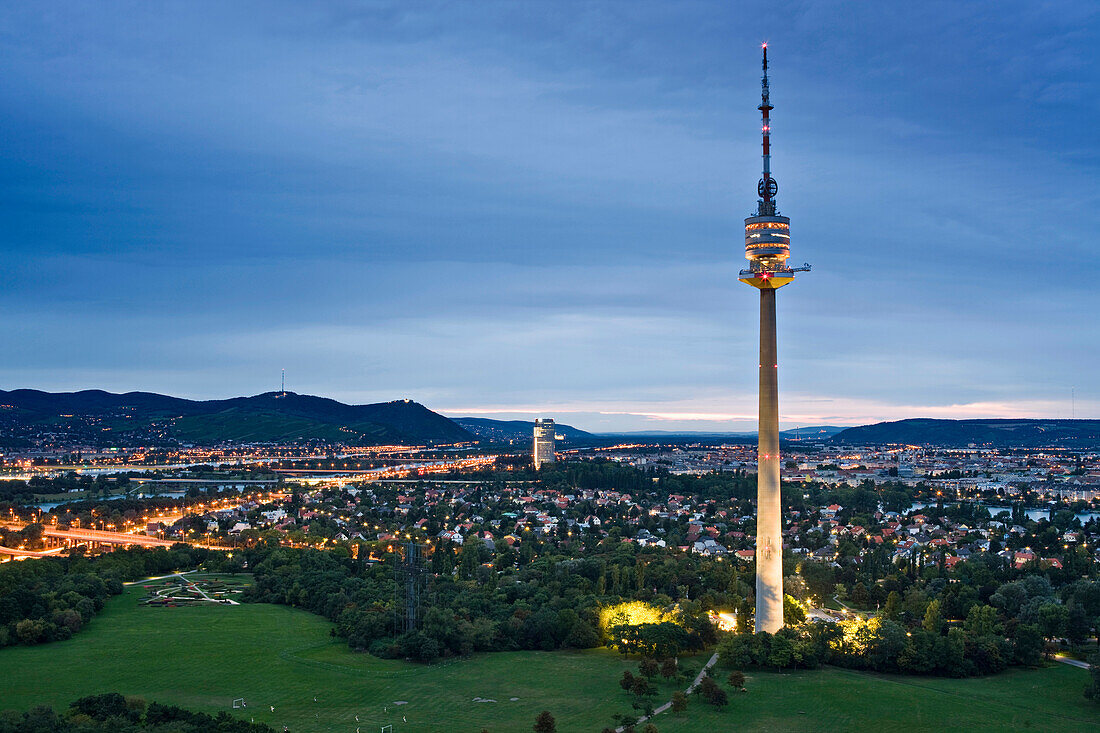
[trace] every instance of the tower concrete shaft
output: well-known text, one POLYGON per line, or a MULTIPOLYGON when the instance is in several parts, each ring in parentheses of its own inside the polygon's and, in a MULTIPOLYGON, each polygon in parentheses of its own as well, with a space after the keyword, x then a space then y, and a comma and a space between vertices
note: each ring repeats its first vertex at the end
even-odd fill
POLYGON ((756 542, 756 630, 774 633, 783 626, 783 592, 780 475, 776 317, 776 289, 760 288, 760 358, 759 381, 757 525, 756 542))

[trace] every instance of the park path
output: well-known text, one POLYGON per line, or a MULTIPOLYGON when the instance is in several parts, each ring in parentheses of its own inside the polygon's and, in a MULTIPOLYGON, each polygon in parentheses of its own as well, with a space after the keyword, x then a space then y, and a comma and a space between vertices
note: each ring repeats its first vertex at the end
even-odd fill
POLYGON ((1086 662, 1073 659, 1063 655, 1055 654, 1053 658, 1057 661, 1062 663, 1083 669, 1089 669, 1090 665, 1086 662))
MULTIPOLYGON (((694 680, 685 691, 689 695, 693 693, 701 683, 702 679, 713 666, 717 663, 719 654, 715 653, 704 666, 694 680)), ((644 724, 657 715, 665 712, 671 708, 671 699, 655 709, 651 715, 641 717, 635 724, 636 726, 644 724)), ((620 726, 615 729, 615 733, 623 733, 626 726, 620 726)))
MULTIPOLYGON (((184 582, 189 584, 189 580, 183 576, 192 573, 198 573, 197 569, 188 571, 178 572, 165 575, 147 578, 140 580, 124 583, 126 586, 172 578, 178 578, 184 582)), ((201 588, 194 583, 190 583, 190 588, 201 595, 203 599, 209 602, 228 605, 240 605, 240 602, 229 599, 218 599, 212 598, 201 588)))
POLYGON ((124 586, 128 586, 143 583, 164 579, 176 577, 181 577, 187 574, 197 572, 194 570, 166 574, 161 576, 151 577, 123 583, 124 586))

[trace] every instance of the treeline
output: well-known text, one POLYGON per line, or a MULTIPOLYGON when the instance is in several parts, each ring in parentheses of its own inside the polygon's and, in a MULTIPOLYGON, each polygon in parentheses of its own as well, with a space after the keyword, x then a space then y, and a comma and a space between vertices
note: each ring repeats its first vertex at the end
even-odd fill
MULTIPOLYGON (((628 600, 642 600, 664 609, 678 606, 687 646, 715 641, 704 611, 728 603, 730 588, 745 593, 749 587, 730 564, 690 555, 673 555, 615 541, 603 543, 579 558, 562 555, 550 545, 531 540, 520 549, 506 548, 493 555, 480 542, 470 541, 456 553, 448 543, 434 548, 426 567, 429 577, 423 589, 418 629, 401 635, 396 620, 405 607, 395 596, 393 562, 368 564, 329 552, 291 548, 252 549, 248 557, 255 579, 246 596, 252 600, 298 606, 334 621, 334 633, 346 639, 351 647, 386 657, 406 657, 423 661, 481 651, 587 648, 601 645, 606 638, 598 623, 601 607, 628 600)), ((649 637, 637 639, 637 643, 651 643, 649 637)))
POLYGON ((0 565, 0 647, 18 644, 29 645, 70 638, 101 611, 107 599, 122 592, 123 582, 194 567, 209 558, 218 563, 225 562, 222 555, 186 545, 176 545, 170 548, 119 550, 92 558, 85 558, 78 552, 68 557, 45 558, 24 562, 11 562, 0 565))
POLYGON ((962 566, 952 577, 935 577, 888 594, 884 606, 870 619, 855 618, 837 623, 817 623, 782 629, 774 635, 742 633, 725 638, 718 647, 724 663, 731 667, 812 668, 824 663, 883 672, 960 677, 998 673, 1011 665, 1035 666, 1041 663, 1050 643, 1062 639, 1081 646, 1094 632, 1100 617, 1100 581, 1076 580, 1056 590, 1046 576, 1035 574, 997 584, 990 568, 973 561, 962 566))
POLYGON ((20 505, 33 503, 35 500, 35 491, 26 481, 18 480, 0 480, 0 502, 13 505, 20 505))
POLYGON ((32 550, 41 549, 44 545, 44 529, 41 524, 31 523, 18 530, 0 526, 0 546, 10 548, 22 548, 32 550))
POLYGON ((38 706, 27 712, 5 711, 0 713, 0 733, 124 733, 152 731, 164 733, 273 733, 274 729, 264 724, 252 723, 234 718, 225 712, 213 716, 170 705, 165 705, 154 702, 147 704, 142 698, 126 697, 118 693, 107 693, 80 698, 72 703, 67 710, 59 713, 47 706, 38 706))
POLYGON ((34 476, 28 480, 0 480, 0 507, 6 515, 9 511, 16 515, 25 515, 36 508, 37 495, 63 494, 78 491, 105 495, 120 487, 127 487, 130 483, 130 476, 125 474, 110 478, 103 476, 94 477, 71 472, 61 476, 55 477, 34 476))

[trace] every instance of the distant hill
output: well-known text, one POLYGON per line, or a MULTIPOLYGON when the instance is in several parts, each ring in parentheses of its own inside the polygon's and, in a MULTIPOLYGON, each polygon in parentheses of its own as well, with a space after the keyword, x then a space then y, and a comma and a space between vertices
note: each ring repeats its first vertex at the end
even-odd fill
POLYGON ((405 400, 365 405, 348 405, 328 398, 278 392, 221 400, 197 401, 144 392, 117 394, 96 390, 67 393, 52 393, 24 389, 0 392, 0 435, 7 444, 21 444, 29 436, 49 432, 74 440, 88 440, 97 443, 157 442, 157 438, 204 444, 223 442, 280 442, 314 440, 352 444, 445 443, 475 440, 473 435, 449 419, 415 402, 405 400))
POLYGON ((918 418, 847 428, 834 435, 831 442, 847 444, 904 444, 964 447, 973 444, 977 446, 1037 448, 1042 447, 1057 447, 1077 449, 1091 449, 1100 447, 1100 420, 1038 419, 989 419, 955 420, 918 418))
MULTIPOLYGON (((736 443, 755 441, 757 437, 756 431, 736 432, 706 431, 674 431, 649 430, 645 431, 636 431, 598 434, 598 437, 619 438, 651 438, 673 442, 681 442, 706 439, 715 440, 726 440, 736 443)), ((780 431, 780 437, 784 440, 809 441, 823 441, 846 428, 839 426, 808 426, 780 431)))
MULTIPOLYGON (((535 423, 531 421, 514 420, 506 421, 483 418, 465 417, 452 419, 457 424, 482 439, 496 441, 523 440, 533 440, 533 431, 535 423)), ((563 437, 565 441, 572 443, 592 441, 595 437, 591 433, 563 424, 555 423, 555 433, 563 437)))
POLYGON ((599 433, 597 437, 619 440, 642 440, 648 438, 656 442, 673 443, 696 442, 704 440, 727 440, 733 442, 740 443, 755 439, 756 433, 750 432, 688 431, 660 430, 643 430, 641 431, 634 431, 599 433))
POLYGON ((808 426, 780 431, 780 436, 784 439, 788 440, 811 441, 820 441, 831 437, 847 429, 841 426, 808 426))

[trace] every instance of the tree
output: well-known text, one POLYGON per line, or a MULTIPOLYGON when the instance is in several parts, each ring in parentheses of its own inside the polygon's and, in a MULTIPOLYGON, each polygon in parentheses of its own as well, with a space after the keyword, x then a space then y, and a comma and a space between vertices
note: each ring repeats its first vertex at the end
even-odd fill
POLYGON ((922 623, 922 628, 930 633, 939 634, 942 628, 942 620, 940 610, 940 603, 938 599, 934 599, 927 606, 922 623))
POLYGON ((621 688, 626 691, 630 691, 634 685, 635 679, 634 675, 628 670, 624 670, 624 671, 619 683, 621 688))
POLYGON ((897 591, 890 591, 887 598, 881 614, 883 618, 893 620, 897 619, 899 612, 899 608, 901 601, 900 596, 897 591))
POLYGON ((1044 641, 1040 630, 1036 625, 1020 623, 1016 628, 1013 637, 1013 650, 1017 663, 1027 666, 1038 666, 1042 660, 1044 641))
POLYGON ((741 603, 737 613, 736 622, 736 629, 739 634, 752 633, 754 629, 754 619, 755 609, 753 604, 748 598, 744 598, 741 603))
POLYGON ((136 722, 140 719, 142 710, 138 710, 128 704, 127 699, 119 693, 108 693, 96 695, 86 696, 71 703, 71 708, 98 721, 105 721, 109 718, 123 718, 132 722, 136 722))
POLYGON ((648 723, 643 730, 643 733, 659 733, 658 729, 653 723, 648 723))
POLYGON ((745 684, 745 677, 744 673, 738 670, 730 672, 730 673, 727 679, 729 685, 737 689, 743 689, 745 684))
POLYGON ((999 632, 999 626, 996 609, 987 605, 975 605, 970 608, 964 623, 964 629, 971 637, 977 637, 991 635, 999 632))
POLYGON ((898 656, 898 665, 904 671, 919 674, 926 674, 934 670, 936 662, 934 646, 935 636, 921 628, 913 631, 906 646, 898 656))
POLYGON ((793 666, 795 661, 794 652, 794 647, 790 639, 783 635, 778 634, 771 637, 771 643, 767 658, 768 665, 781 669, 793 666))
POLYGON ((669 658, 664 660, 662 664, 661 663, 660 673, 664 678, 668 679, 674 676, 677 671, 677 664, 675 658, 669 658))
POLYGON ((1064 636, 1069 620, 1069 611, 1065 606, 1054 603, 1045 603, 1038 609, 1038 625, 1044 636, 1049 639, 1064 636))
POLYGON ((683 712, 687 709, 688 703, 688 696, 682 691, 677 691, 672 694, 671 701, 671 708, 674 713, 678 714, 683 712))
POLYGON ((717 683, 708 675, 705 674, 700 684, 700 692, 704 699, 719 709, 728 704, 728 697, 725 691, 719 687, 717 683))
POLYGON ((965 632, 958 628, 951 628, 945 636, 938 636, 935 641, 934 650, 936 661, 936 668, 939 673, 955 677, 965 676, 967 669, 965 657, 965 632))
POLYGON ((743 634, 734 634, 726 637, 719 644, 717 649, 721 662, 724 666, 737 669, 749 667, 763 663, 762 652, 763 635, 743 634))
POLYGON ((882 621, 872 635, 869 647, 866 655, 871 667, 878 671, 896 672, 898 668, 898 659, 907 646, 908 637, 904 627, 892 620, 887 619, 882 621))
POLYGON ((479 539, 471 538, 464 543, 460 559, 459 574, 462 579, 470 579, 481 562, 480 553, 484 545, 479 539))
POLYGON ((706 697, 708 692, 717 688, 717 684, 709 674, 704 673, 700 679, 699 690, 702 695, 706 697))
POLYGON ((578 619, 571 629, 565 640, 565 644, 571 648, 582 649, 598 647, 600 643, 599 635, 593 626, 584 620, 578 619))
POLYGON ((650 679, 656 677, 660 670, 659 663, 654 659, 650 658, 646 658, 640 661, 639 667, 641 674, 650 679))
MULTIPOLYGON (((863 608, 867 606, 870 600, 870 596, 866 587, 863 583, 857 582, 853 588, 851 594, 851 602, 858 607, 863 608)), ((853 556, 858 555, 858 548, 856 551, 847 553, 853 556)))
POLYGON ((537 733, 556 733, 556 721, 549 711, 542 711, 536 718, 533 729, 537 733))
POLYGON ((1083 607, 1079 604, 1071 603, 1067 608, 1068 613, 1066 629, 1066 634, 1069 640, 1073 644, 1082 644, 1087 638, 1091 630, 1091 626, 1088 615, 1083 607))
POLYGON ((638 698, 650 696, 656 693, 655 691, 651 686, 647 678, 639 676, 634 678, 634 681, 630 691, 638 698))
POLYGON ((1090 656, 1088 660, 1090 665, 1089 670, 1090 678, 1085 688, 1084 693, 1085 697, 1095 702, 1100 703, 1100 651, 1090 656))
POLYGON ((806 618, 805 610, 799 602, 795 598, 790 595, 785 595, 783 607, 784 625, 789 626, 795 626, 804 622, 806 618))

